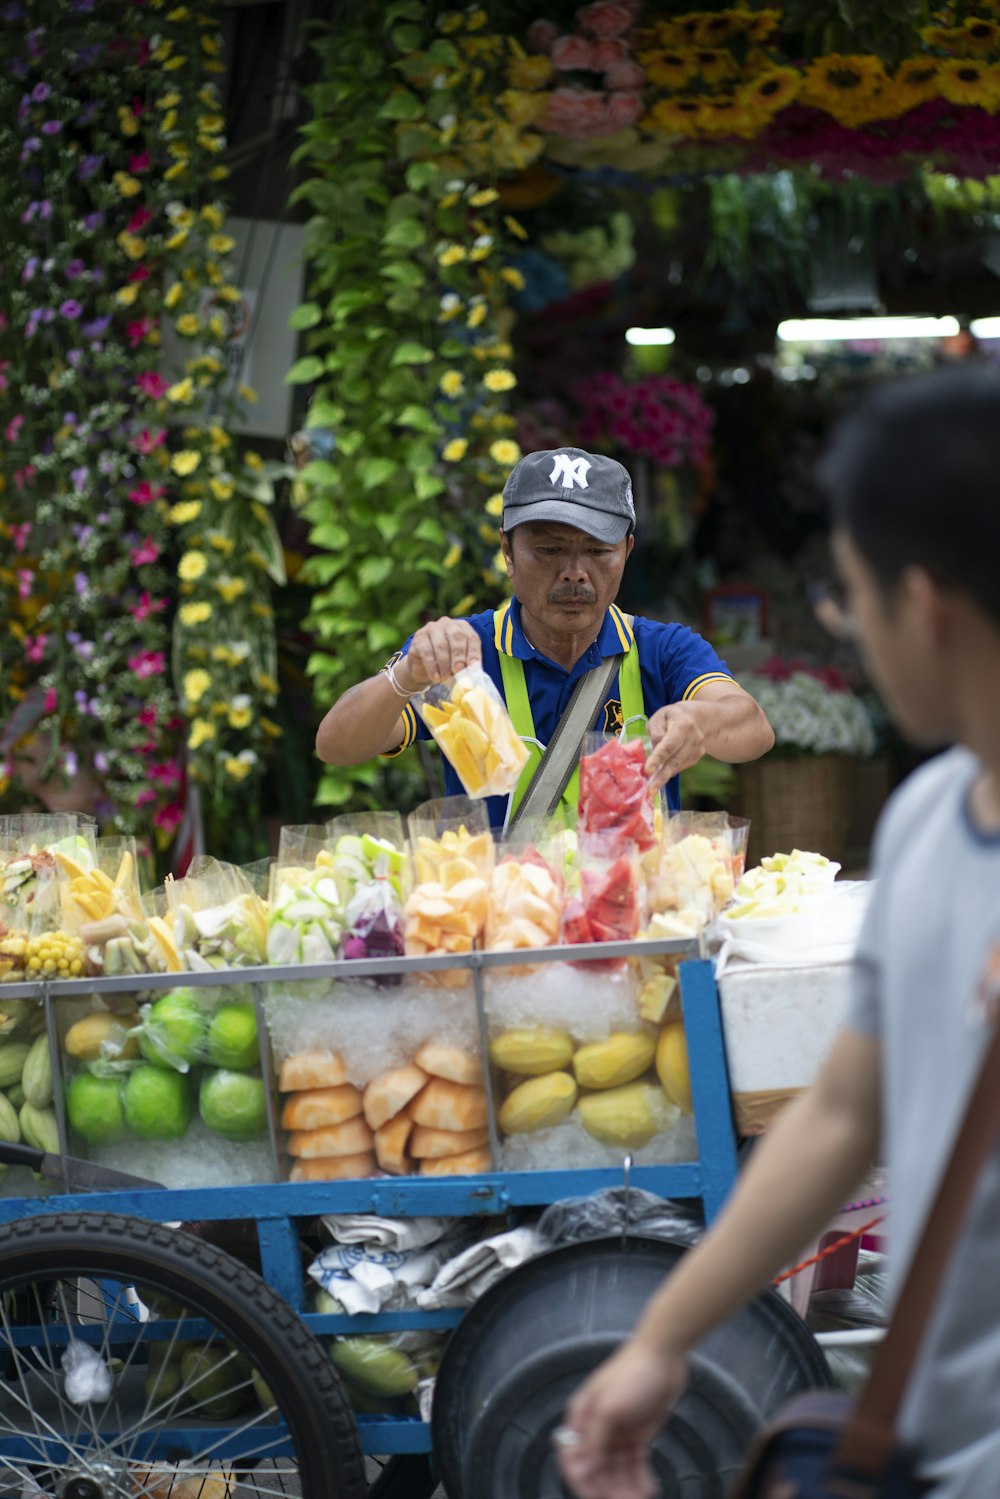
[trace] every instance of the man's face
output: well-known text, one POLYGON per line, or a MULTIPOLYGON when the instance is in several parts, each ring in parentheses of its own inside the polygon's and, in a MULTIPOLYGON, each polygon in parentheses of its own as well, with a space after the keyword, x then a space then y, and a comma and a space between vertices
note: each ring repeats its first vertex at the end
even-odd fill
POLYGON ((556 634, 577 635, 598 632, 608 607, 618 594, 625 563, 635 540, 630 536, 615 544, 603 542, 568 524, 545 521, 522 523, 508 534, 501 532, 501 546, 514 591, 524 610, 556 634))
POLYGON ((892 594, 888 595, 865 558, 844 531, 833 536, 833 551, 837 567, 846 589, 848 608, 855 625, 868 670, 895 722, 910 739, 919 744, 935 746, 948 742, 955 736, 951 705, 951 673, 942 643, 940 616, 941 594, 926 573, 918 569, 906 569, 892 594))

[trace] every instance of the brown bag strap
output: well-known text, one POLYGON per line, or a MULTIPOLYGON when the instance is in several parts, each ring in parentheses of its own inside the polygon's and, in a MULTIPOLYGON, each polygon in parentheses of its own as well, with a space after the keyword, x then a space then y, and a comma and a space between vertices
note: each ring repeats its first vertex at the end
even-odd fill
POLYGON ((1000 1025, 995 1025, 990 1043, 894 1310, 890 1328, 875 1353, 868 1381, 846 1427, 835 1460, 863 1472, 883 1466, 895 1443, 894 1429, 906 1385, 935 1302, 944 1271, 964 1223, 971 1198, 983 1163, 1000 1137, 1000 1025))

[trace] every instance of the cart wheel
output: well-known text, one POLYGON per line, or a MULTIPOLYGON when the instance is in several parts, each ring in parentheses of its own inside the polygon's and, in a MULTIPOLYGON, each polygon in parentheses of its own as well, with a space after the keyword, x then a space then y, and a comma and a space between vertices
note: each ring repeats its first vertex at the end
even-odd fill
POLYGON ((411 1454, 399 1454, 389 1458, 368 1491, 368 1499, 430 1499, 440 1485, 430 1458, 425 1454, 415 1453, 411 1454))
POLYGON ((305 1499, 363 1499, 368 1487, 354 1418, 324 1348, 285 1302, 248 1268, 207 1243, 151 1222, 108 1214, 82 1213, 28 1218, 0 1227, 0 1496, 39 1493, 59 1499, 231 1499, 296 1494, 305 1499), (68 1387, 66 1359, 68 1349, 92 1380, 89 1399, 68 1387))

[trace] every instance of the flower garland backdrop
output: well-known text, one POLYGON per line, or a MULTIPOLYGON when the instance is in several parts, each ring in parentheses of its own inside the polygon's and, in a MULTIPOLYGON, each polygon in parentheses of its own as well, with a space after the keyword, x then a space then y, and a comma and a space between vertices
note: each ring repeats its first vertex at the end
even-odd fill
POLYGON ((0 55, 0 151, 4 357, 0 364, 0 530, 5 541, 0 596, 11 626, 0 647, 0 717, 5 757, 2 777, 16 806, 29 794, 96 809, 104 822, 165 849, 184 815, 186 775, 203 782, 212 847, 221 850, 238 800, 245 825, 247 778, 261 774, 268 705, 275 691, 267 573, 280 578, 277 543, 257 478, 223 428, 235 394, 225 384, 224 346, 239 293, 228 272, 233 246, 218 191, 223 126, 216 77, 223 69, 212 14, 200 8, 103 4, 98 0, 57 0, 43 9, 11 0, 4 8, 0 55), (161 331, 169 316, 185 349, 180 369, 163 369, 161 331))

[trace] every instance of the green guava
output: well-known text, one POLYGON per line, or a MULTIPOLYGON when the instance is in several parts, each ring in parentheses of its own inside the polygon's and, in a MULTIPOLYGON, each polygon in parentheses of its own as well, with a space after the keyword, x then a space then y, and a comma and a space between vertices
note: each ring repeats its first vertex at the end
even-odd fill
POLYGON ((210 1130, 230 1140, 240 1142, 258 1138, 267 1131, 267 1116, 264 1084, 259 1076, 228 1069, 221 1069, 203 1075, 199 1093, 199 1108, 202 1120, 210 1130))
POLYGON ((70 1083, 67 1093, 67 1118, 72 1129, 86 1141, 97 1144, 114 1142, 125 1134, 121 1079, 117 1077, 101 1077, 82 1071, 70 1083))
POLYGON ((260 1054, 255 1008, 252 1002, 222 1003, 210 1018, 207 1034, 207 1052, 209 1061, 216 1067, 240 1070, 252 1068, 259 1062, 260 1054))
POLYGON ((166 994, 154 1002, 145 1018, 140 1036, 140 1050, 148 1061, 168 1065, 182 1072, 205 1056, 208 1019, 193 990, 183 988, 166 994))
POLYGON ((193 1112, 192 1089, 187 1077, 166 1067, 143 1063, 129 1074, 124 1090, 124 1117, 128 1129, 138 1137, 153 1140, 179 1138, 185 1134, 193 1112))

